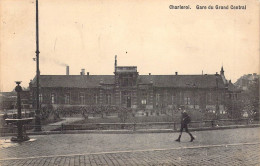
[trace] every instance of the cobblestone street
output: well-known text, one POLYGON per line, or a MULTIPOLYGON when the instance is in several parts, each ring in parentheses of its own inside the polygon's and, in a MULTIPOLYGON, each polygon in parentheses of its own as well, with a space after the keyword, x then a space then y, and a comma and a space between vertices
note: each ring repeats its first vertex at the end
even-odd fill
POLYGON ((9 137, 1 138, 0 161, 0 165, 222 165, 260 165, 260 141, 259 128, 246 128, 242 129, 236 129, 192 132, 196 137, 195 141, 191 143, 186 133, 183 134, 181 143, 173 141, 177 138, 178 133, 164 133, 142 134, 66 134, 31 136, 31 141, 19 144, 9 143, 9 137))

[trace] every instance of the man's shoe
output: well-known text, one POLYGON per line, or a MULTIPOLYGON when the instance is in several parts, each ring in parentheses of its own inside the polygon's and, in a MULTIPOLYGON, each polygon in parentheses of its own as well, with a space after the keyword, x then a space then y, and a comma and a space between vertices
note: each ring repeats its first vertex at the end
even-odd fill
POLYGON ((174 141, 180 142, 180 139, 179 138, 174 141))

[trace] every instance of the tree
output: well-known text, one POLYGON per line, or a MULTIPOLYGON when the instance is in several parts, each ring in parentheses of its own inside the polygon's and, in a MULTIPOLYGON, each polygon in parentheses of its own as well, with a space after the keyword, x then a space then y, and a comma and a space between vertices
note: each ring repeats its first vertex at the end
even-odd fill
POLYGON ((251 117, 255 119, 253 120, 259 120, 259 77, 249 82, 248 89, 242 92, 241 97, 242 95, 242 102, 241 102, 243 105, 243 110, 247 112, 250 118, 251 117))

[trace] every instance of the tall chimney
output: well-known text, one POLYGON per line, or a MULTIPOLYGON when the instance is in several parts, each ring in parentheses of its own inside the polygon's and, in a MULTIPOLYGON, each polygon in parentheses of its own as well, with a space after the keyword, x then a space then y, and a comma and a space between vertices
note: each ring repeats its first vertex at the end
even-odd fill
POLYGON ((175 72, 175 75, 178 75, 178 72, 175 72))
POLYGON ((66 66, 66 75, 69 75, 69 66, 66 66))
POLYGON ((114 66, 115 70, 114 68, 115 71, 113 72, 116 72, 117 62, 117 55, 115 55, 115 61, 114 66))

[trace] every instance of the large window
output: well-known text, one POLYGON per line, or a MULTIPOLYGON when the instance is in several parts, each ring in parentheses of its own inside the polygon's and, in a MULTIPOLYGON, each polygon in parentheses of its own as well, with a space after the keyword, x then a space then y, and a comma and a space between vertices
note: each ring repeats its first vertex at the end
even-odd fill
POLYGON ((39 94, 39 103, 42 103, 43 99, 43 98, 42 94, 39 94))
POLYGON ((84 105, 85 103, 85 94, 84 93, 80 93, 79 95, 80 105, 84 105))
POLYGON ((130 76, 122 76, 121 79, 120 85, 124 87, 127 86, 132 86, 133 84, 133 77, 129 75, 130 76))
POLYGON ((98 104, 98 95, 96 94, 94 94, 93 98, 94 96, 93 100, 94 98, 94 104, 98 104))
POLYGON ((206 99, 207 103, 211 103, 212 101, 212 93, 210 92, 207 93, 207 98, 206 99))
POLYGON ((147 100, 146 99, 142 99, 141 102, 142 105, 146 105, 147 104, 147 100))
POLYGON ((185 97, 184 100, 186 105, 190 105, 190 97, 185 97))
POLYGON ((56 102, 56 97, 55 93, 52 93, 51 96, 51 104, 55 104, 56 102))
POLYGON ((111 94, 106 94, 106 103, 107 105, 111 105, 111 94))
POLYGON ((158 92, 156 95, 156 105, 158 105, 160 100, 160 94, 158 92))
POLYGON ((71 94, 67 93, 65 95, 65 104, 70 104, 70 95, 71 94))
POLYGON ((171 96, 171 104, 174 104, 175 96, 173 93, 171 96))
POLYGON ((141 103, 142 105, 146 105, 148 100, 148 94, 144 92, 142 94, 141 103))

